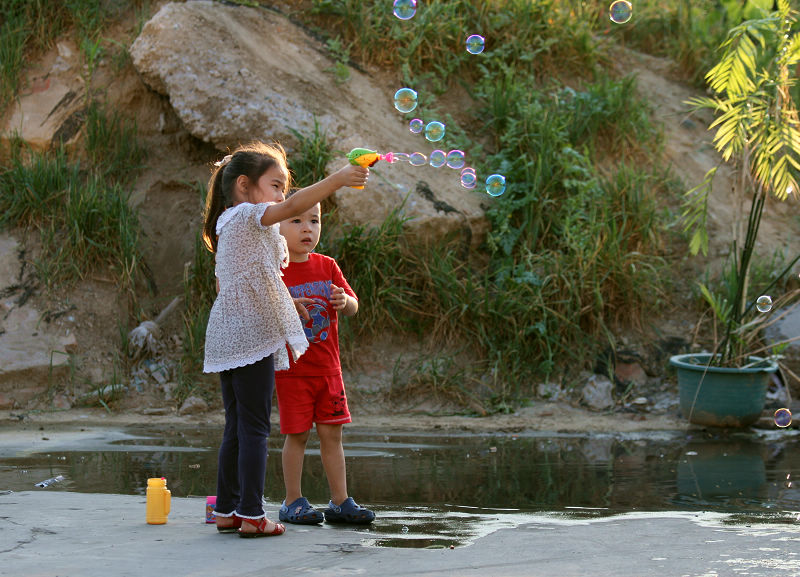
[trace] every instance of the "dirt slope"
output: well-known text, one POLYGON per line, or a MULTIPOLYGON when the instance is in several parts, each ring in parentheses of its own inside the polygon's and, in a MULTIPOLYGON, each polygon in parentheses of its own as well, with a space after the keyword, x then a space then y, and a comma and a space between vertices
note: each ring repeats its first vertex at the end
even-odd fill
MULTIPOLYGON (((150 152, 147 167, 136 182, 132 201, 140 208, 146 239, 146 253, 160 293, 147 304, 152 318, 175 296, 182 293, 181 284, 186 263, 190 261, 201 216, 198 183, 204 183, 209 173, 208 163, 218 155, 214 148, 189 136, 166 99, 147 88, 129 62, 120 70, 105 60, 96 72, 95 85, 104 89, 107 100, 126 115, 137 119, 140 136, 150 152)), ((58 318, 56 330, 77 335, 77 348, 81 363, 75 367, 77 385, 51 387, 39 407, 52 409, 54 396, 65 406, 70 406, 79 392, 110 383, 117 377, 114 350, 121 332, 131 327, 118 326, 123 310, 114 295, 114 287, 99 275, 74 290, 50 300, 40 295, 29 303, 40 311, 72 311, 58 318)), ((700 182, 706 172, 720 161, 710 142, 712 134, 705 129, 708 118, 687 117, 686 100, 699 93, 673 77, 670 61, 621 49, 627 72, 637 73, 640 93, 649 100, 664 131, 664 155, 674 174, 690 188, 700 182)), ((388 341, 374 344, 368 351, 368 358, 350 373, 353 408, 381 426, 391 425, 397 408, 384 397, 399 358, 414 352, 415 346, 388 341)), ((541 410, 522 410, 512 417, 493 417, 495 425, 513 421, 512 427, 535 426, 550 422, 557 428, 559 420, 592 430, 592 421, 602 428, 629 421, 633 427, 650 428, 650 417, 636 422, 629 416, 603 416, 564 405, 556 409, 551 405, 550 415, 543 415, 541 410)), ((731 220, 737 205, 732 199, 729 176, 721 170, 715 186, 711 217, 712 239, 710 259, 693 259, 693 267, 698 271, 708 262, 718 262, 725 255, 731 220)), ((796 244, 798 202, 794 199, 782 204, 770 203, 763 227, 764 251, 796 244)), ((153 386, 139 393, 133 393, 118 406, 133 410, 141 407, 170 405, 161 388, 153 386)), ((26 71, 25 86, 32 87, 50 71, 46 64, 56 58, 50 53, 26 71)), ((395 81, 383 71, 377 71, 370 77, 389 94, 395 90, 395 81)), ((672 329, 688 331, 692 316, 664 320, 672 329)), ((112 40, 128 46, 132 39, 128 28, 120 26, 112 40)), ((182 331, 182 322, 178 315, 169 320, 166 333, 178 336, 182 331)), ((435 402, 416 406, 414 410, 435 410, 443 406, 435 402)), ((173 339, 170 349, 175 356, 180 354, 180 341, 173 339)), ((56 72, 74 79, 75 68, 56 72)))

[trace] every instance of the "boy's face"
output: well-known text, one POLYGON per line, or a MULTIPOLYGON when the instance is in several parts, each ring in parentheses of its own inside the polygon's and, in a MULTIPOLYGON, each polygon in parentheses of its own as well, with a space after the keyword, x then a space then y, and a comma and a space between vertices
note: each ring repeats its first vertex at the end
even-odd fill
POLYGON ((317 204, 300 215, 280 222, 280 233, 285 237, 292 262, 304 262, 308 260, 308 256, 315 248, 319 241, 321 229, 321 206, 317 204))

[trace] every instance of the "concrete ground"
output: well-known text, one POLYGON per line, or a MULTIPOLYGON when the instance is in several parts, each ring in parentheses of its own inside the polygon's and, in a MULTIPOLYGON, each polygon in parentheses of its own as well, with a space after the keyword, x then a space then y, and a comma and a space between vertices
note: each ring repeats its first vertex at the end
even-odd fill
MULTIPOLYGON (((0 493, 0 575, 54 577, 207 577, 282 575, 478 576, 676 576, 719 577, 732 575, 800 577, 800 523, 735 525, 724 515, 696 513, 642 513, 588 520, 570 520, 563 517, 500 512, 482 516, 476 527, 453 548, 435 549, 375 546, 386 538, 396 544, 415 532, 382 534, 403 521, 403 511, 384 511, 370 529, 334 526, 288 527, 285 536, 250 540, 217 533, 213 525, 204 524, 205 501, 198 498, 174 498, 167 525, 146 525, 144 496, 75 493, 45 490, 0 493)), ((275 519, 277 505, 272 503, 268 514, 275 519)))

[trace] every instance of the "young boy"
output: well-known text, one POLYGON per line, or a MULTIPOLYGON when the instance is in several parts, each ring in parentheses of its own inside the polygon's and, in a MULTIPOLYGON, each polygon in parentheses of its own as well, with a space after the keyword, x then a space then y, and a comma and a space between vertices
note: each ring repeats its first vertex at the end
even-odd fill
POLYGON ((281 433, 286 435, 282 458, 286 497, 278 514, 281 521, 297 524, 314 524, 322 522, 365 524, 371 523, 375 517, 373 512, 356 504, 347 494, 345 461, 342 443, 342 424, 351 422, 342 376, 339 355, 337 314, 354 315, 358 310, 358 300, 334 259, 314 252, 321 233, 321 208, 318 204, 299 216, 280 223, 280 231, 287 241, 290 264, 283 272, 283 280, 296 303, 303 303, 310 318, 303 321, 310 346, 297 363, 291 361, 289 371, 276 371, 276 387, 279 407, 281 433), (305 448, 312 424, 316 424, 322 462, 328 480, 331 496, 329 506, 323 513, 313 508, 300 489, 305 448))

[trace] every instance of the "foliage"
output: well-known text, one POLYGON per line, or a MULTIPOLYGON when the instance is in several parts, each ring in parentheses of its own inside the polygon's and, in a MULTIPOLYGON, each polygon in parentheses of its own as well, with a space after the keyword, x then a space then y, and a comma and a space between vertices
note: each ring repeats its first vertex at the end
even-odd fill
MULTIPOLYGON (((759 335, 758 327, 769 317, 757 316, 754 322, 748 316, 755 303, 749 300, 750 269, 766 198, 771 194, 781 201, 797 191, 797 179, 800 168, 800 122, 791 90, 796 81, 792 72, 800 61, 800 37, 797 33, 797 13, 791 9, 787 0, 779 0, 777 10, 762 18, 747 21, 731 29, 721 47, 721 58, 705 77, 714 96, 691 99, 694 109, 711 109, 718 115, 709 129, 716 129, 713 143, 725 161, 732 162, 739 172, 737 192, 750 197, 750 207, 744 227, 744 234, 733 240, 733 273, 730 284, 734 289, 727 297, 713 294, 705 285, 701 289, 715 316, 725 327, 723 336, 717 346, 715 362, 727 366, 746 362, 759 335), (750 329, 745 339, 743 327, 750 329)), ((685 205, 686 226, 695 230, 690 248, 694 253, 705 248, 705 216, 713 173, 709 173, 702 185, 689 192, 685 205)))
POLYGON ((52 291, 64 283, 70 284, 105 266, 109 267, 121 289, 135 302, 137 283, 149 280, 149 272, 143 260, 139 242, 141 233, 137 211, 128 204, 129 194, 128 184, 136 173, 136 163, 144 160, 144 152, 137 142, 135 125, 126 121, 115 114, 110 118, 103 113, 103 109, 90 107, 87 119, 88 140, 95 143, 88 145, 89 162, 83 165, 78 158, 70 158, 63 146, 47 151, 36 151, 17 141, 12 142, 0 167, 0 227, 22 227, 37 230, 42 243, 41 255, 35 263, 40 282, 52 291))
POLYGON ((456 238, 433 245, 421 244, 408 235, 401 206, 376 228, 338 223, 336 234, 326 225, 321 250, 337 258, 364 304, 352 329, 358 337, 377 334, 387 328, 427 336, 439 346, 469 350, 475 362, 469 373, 484 376, 497 407, 525 395, 533 379, 585 364, 618 324, 638 325, 662 297, 665 284, 661 234, 666 219, 657 199, 673 192, 671 176, 648 167, 660 147, 660 133, 650 119, 651 109, 637 96, 634 76, 616 78, 595 65, 608 59, 604 49, 591 37, 599 22, 597 10, 576 2, 466 1, 428 3, 415 14, 413 27, 405 26, 391 15, 391 5, 315 0, 315 22, 337 32, 336 46, 346 46, 356 62, 391 66, 399 71, 406 85, 422 88, 419 107, 425 115, 436 106, 436 95, 456 83, 462 84, 474 98, 475 108, 462 112, 460 122, 448 120, 448 143, 468 151, 479 173, 502 172, 510 182, 505 194, 486 203, 491 228, 485 250, 487 261, 456 238), (475 60, 463 47, 465 28, 487 37, 487 51, 475 60), (558 85, 559 75, 579 79, 576 87, 558 85))
POLYGON ((586 18, 576 18, 571 3, 554 0, 531 2, 524 0, 435 0, 428 3, 414 15, 414 26, 407 26, 392 15, 392 2, 366 3, 360 0, 314 0, 312 13, 327 30, 336 30, 343 46, 348 46, 353 59, 362 64, 373 64, 400 69, 406 81, 415 80, 418 89, 423 82, 439 94, 457 80, 475 80, 470 63, 470 56, 464 49, 465 29, 484 35, 489 41, 486 54, 523 74, 541 77, 563 73, 582 72, 593 67, 596 54, 591 27, 586 18))
MULTIPOLYGON (((109 17, 108 1, 100 0, 3 0, 0 6, 0 109, 4 108, 19 90, 19 78, 26 56, 48 49, 64 33, 72 27, 85 59, 89 79, 94 70, 100 53, 99 32, 109 17)), ((142 0, 129 0, 116 7, 121 10, 127 6, 140 4, 142 0)))
MULTIPOLYGON (((174 393, 179 402, 192 393, 195 388, 203 385, 202 376, 206 330, 209 315, 216 293, 214 266, 214 256, 205 248, 199 231, 195 233, 194 258, 190 266, 186 268, 184 276, 184 301, 186 305, 184 312, 183 350, 180 367, 179 389, 174 393)), ((198 206, 202 207, 204 186, 199 185, 195 187, 201 193, 198 206)))
POLYGON ((298 142, 297 150, 290 154, 290 168, 293 175, 294 186, 301 188, 311 185, 325 177, 327 165, 332 158, 332 154, 326 132, 322 130, 316 117, 314 117, 314 127, 312 133, 307 136, 294 129, 290 129, 298 142))

